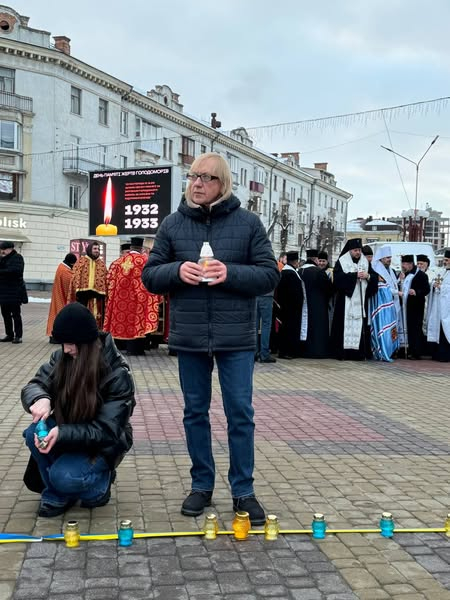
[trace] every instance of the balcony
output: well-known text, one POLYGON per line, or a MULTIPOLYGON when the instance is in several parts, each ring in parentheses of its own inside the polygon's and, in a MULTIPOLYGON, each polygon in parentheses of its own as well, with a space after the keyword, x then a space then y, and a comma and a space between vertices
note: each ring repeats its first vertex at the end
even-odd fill
POLYGON ((187 165, 189 166, 194 162, 195 158, 194 156, 182 153, 179 153, 178 158, 179 156, 179 164, 183 165, 187 165))
POLYGON ((255 192, 260 194, 264 193, 264 186, 263 184, 256 181, 252 181, 252 179, 249 183, 249 188, 251 192, 255 192))
POLYGON ((304 198, 300 198, 297 200, 297 204, 300 209, 305 210, 307 209, 307 200, 304 198))
POLYGON ((107 170, 118 168, 107 165, 104 163, 84 158, 78 155, 76 151, 69 150, 64 152, 63 157, 63 173, 76 175, 87 176, 90 171, 107 170))
POLYGON ((33 99, 30 97, 21 96, 11 92, 0 90, 0 108, 4 108, 17 110, 21 112, 32 113, 33 111, 33 99))
POLYGON ((134 148, 135 152, 144 152, 156 156, 161 157, 163 153, 163 139, 136 139, 134 143, 134 148))

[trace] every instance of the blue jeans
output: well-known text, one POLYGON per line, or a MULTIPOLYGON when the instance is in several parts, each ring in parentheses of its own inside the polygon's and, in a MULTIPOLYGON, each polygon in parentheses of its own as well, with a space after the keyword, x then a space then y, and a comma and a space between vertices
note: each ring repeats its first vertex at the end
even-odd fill
MULTIPOLYGON (((70 502, 78 499, 93 504, 103 497, 109 486, 111 475, 111 471, 105 460, 100 456, 93 458, 84 452, 59 454, 55 452, 55 447, 47 454, 42 454, 36 447, 34 441, 34 435, 36 424, 32 423, 24 432, 26 443, 38 465, 45 487, 41 497, 42 502, 55 506, 64 506, 70 502)), ((55 425, 55 421, 51 417, 47 421, 49 431, 55 425)))
POLYGON ((259 359, 264 360, 270 357, 270 335, 272 323, 272 316, 273 296, 259 296, 256 298, 257 314, 256 320, 257 330, 261 320, 261 331, 259 341, 259 359))
MULTIPOLYGON (((228 476, 233 498, 253 495, 254 443, 254 429, 252 399, 254 359, 254 351, 215 352, 215 357, 222 394, 223 405, 228 425, 228 440, 230 464, 228 476)), ((192 490, 203 491, 213 491, 215 481, 215 465, 213 457, 209 413, 212 389, 212 374, 214 359, 206 353, 178 351, 179 376, 185 404, 183 422, 185 430, 188 449, 192 463, 191 473, 192 481, 192 490)))

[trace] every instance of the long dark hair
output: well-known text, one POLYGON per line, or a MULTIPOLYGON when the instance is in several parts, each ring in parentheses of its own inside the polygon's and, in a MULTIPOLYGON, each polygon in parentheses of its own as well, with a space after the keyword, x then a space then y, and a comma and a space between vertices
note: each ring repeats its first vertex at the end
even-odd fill
POLYGON ((54 368, 54 384, 55 388, 54 401, 54 416, 58 425, 65 423, 80 423, 92 421, 101 406, 102 401, 98 393, 98 386, 101 379, 107 372, 107 366, 102 357, 102 342, 97 339, 90 343, 77 345, 78 353, 75 359, 64 353, 54 368))

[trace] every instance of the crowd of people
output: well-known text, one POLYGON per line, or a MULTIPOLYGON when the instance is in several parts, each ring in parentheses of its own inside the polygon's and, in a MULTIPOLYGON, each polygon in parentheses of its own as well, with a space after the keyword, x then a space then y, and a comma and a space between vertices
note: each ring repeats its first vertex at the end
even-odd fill
MULTIPOLYGON (((241 208, 239 199, 232 194, 233 182, 228 162, 219 154, 209 153, 196 157, 187 176, 188 186, 177 210, 162 221, 149 257, 143 255, 143 238, 133 238, 121 247, 121 256, 107 268, 101 258, 99 245, 94 240, 80 260, 69 253, 57 270, 47 328, 50 341, 62 345, 22 391, 22 404, 34 421, 23 434, 31 452, 26 481, 30 488, 41 493, 39 515, 46 517, 58 516, 79 500, 86 509, 104 505, 109 501, 115 470, 132 443, 130 420, 135 403, 133 379, 127 364, 114 342, 123 343, 130 353, 143 353, 142 340, 157 327, 159 304, 165 294, 170 298, 169 350, 177 354, 180 385, 184 399, 184 427, 191 464, 191 488, 181 505, 182 515, 199 516, 212 502, 216 476, 209 411, 212 398, 212 371, 217 368, 227 426, 229 452, 229 481, 234 511, 247 511, 253 526, 265 524, 265 511, 254 493, 254 446, 253 375, 255 362, 272 363, 278 359, 321 358, 390 360, 399 355, 416 359, 430 351, 435 359, 450 361, 450 253, 445 253, 444 271, 430 278, 426 269, 427 257, 402 256, 402 271, 397 275, 391 267, 390 246, 383 246, 375 255, 356 238, 347 242, 333 269, 329 266, 327 253, 308 250, 306 263, 300 265, 298 251, 287 252, 276 261, 271 244, 257 214, 241 208), (205 241, 212 254, 198 260, 205 241), (38 424, 43 420, 47 426, 43 436, 38 424)), ((22 333, 18 324, 8 325, 7 338, 15 339, 22 333)), ((14 310, 7 314, 14 321, 14 310)))
POLYGON ((110 333, 119 348, 130 355, 144 355, 147 337, 158 329, 159 309, 162 297, 147 292, 142 282, 142 272, 148 257, 144 249, 144 238, 135 237, 120 246, 120 257, 113 261, 108 269, 101 257, 99 244, 95 241, 87 246, 86 255, 77 259, 74 254, 69 253, 58 267, 54 280, 47 329, 50 343, 54 342, 52 331, 55 317, 65 305, 76 301, 87 307, 93 315, 99 330, 110 333))
POLYGON ((426 356, 442 362, 450 362, 450 251, 445 252, 443 269, 429 270, 430 260, 428 256, 419 254, 415 264, 414 255, 402 255, 399 274, 391 268, 392 250, 388 244, 379 248, 374 256, 370 246, 363 246, 360 237, 346 243, 333 269, 329 266, 327 253, 307 250, 307 260, 300 266, 298 251, 283 253, 279 258, 281 280, 274 293, 272 316, 266 312, 258 324, 260 339, 256 360, 263 362, 275 362, 271 354, 278 352, 279 359, 308 358, 330 358, 357 360, 373 359, 390 361, 398 357, 418 360, 426 356))

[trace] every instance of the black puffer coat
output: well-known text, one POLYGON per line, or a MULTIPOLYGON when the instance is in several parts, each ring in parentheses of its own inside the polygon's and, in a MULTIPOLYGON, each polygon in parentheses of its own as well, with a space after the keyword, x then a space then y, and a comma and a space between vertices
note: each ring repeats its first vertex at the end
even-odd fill
POLYGON ((13 249, 11 252, 0 259, 0 304, 15 303, 27 303, 28 299, 25 285, 23 277, 24 267, 24 258, 13 249))
MULTIPOLYGON (((103 456, 111 468, 117 467, 125 453, 132 447, 132 428, 129 420, 135 406, 134 389, 134 383, 128 365, 118 351, 110 335, 101 333, 100 337, 103 344, 103 359, 109 367, 109 373, 101 380, 98 391, 103 403, 93 422, 80 424, 63 424, 59 426, 59 433, 57 442, 54 448, 59 453, 85 451, 94 455, 99 454, 103 456)), ((24 408, 28 413, 32 404, 41 398, 46 397, 50 398, 52 406, 54 397, 53 374, 55 364, 61 357, 61 349, 52 354, 49 362, 41 366, 34 378, 22 389, 21 399, 24 408)))
POLYGON ((241 208, 239 199, 232 196, 226 200, 209 209, 205 207, 190 208, 183 197, 177 212, 165 218, 160 227, 146 266, 143 271, 142 280, 149 291, 159 294, 170 293, 170 324, 169 347, 175 350, 212 352, 217 351, 254 350, 256 345, 256 296, 272 291, 279 282, 279 271, 268 237, 258 216, 241 208), (180 265, 186 261, 197 262, 203 241, 209 241, 215 257, 227 266, 227 278, 223 283, 215 286, 185 284, 179 277, 180 265))

